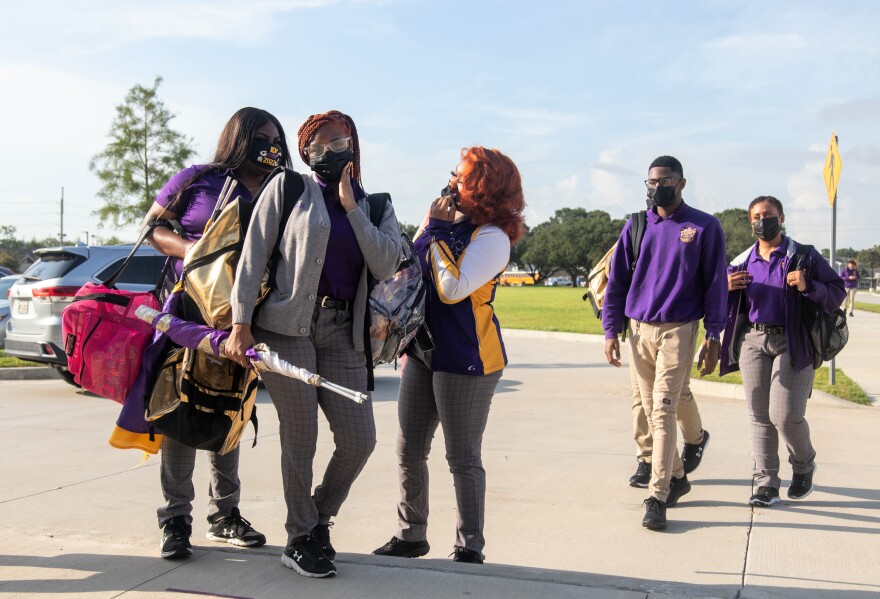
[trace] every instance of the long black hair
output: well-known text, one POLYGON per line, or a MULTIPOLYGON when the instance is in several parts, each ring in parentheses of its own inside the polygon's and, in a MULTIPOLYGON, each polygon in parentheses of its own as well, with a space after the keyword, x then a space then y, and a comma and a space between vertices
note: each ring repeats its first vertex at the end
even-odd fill
POLYGON ((251 107, 244 107, 235 112, 226 124, 221 132, 213 158, 207 168, 185 182, 168 206, 169 211, 177 212, 183 196, 195 181, 210 173, 223 170, 234 170, 242 166, 245 162, 254 136, 257 130, 268 122, 272 122, 278 130, 282 155, 281 161, 284 166, 290 168, 292 164, 284 130, 280 122, 274 115, 262 109, 251 107))

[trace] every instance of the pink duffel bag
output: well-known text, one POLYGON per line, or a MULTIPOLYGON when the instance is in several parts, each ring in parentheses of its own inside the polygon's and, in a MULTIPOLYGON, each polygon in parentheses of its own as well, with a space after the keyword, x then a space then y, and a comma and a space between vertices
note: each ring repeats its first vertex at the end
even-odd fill
POLYGON ((153 337, 154 329, 147 323, 135 317, 134 312, 141 304, 157 310, 162 308, 155 291, 145 292, 134 292, 115 289, 116 282, 143 241, 145 232, 120 269, 103 284, 87 283, 77 292, 73 301, 62 313, 62 328, 64 348, 68 358, 68 368, 76 383, 88 391, 115 401, 122 403, 138 375, 144 350, 153 337))

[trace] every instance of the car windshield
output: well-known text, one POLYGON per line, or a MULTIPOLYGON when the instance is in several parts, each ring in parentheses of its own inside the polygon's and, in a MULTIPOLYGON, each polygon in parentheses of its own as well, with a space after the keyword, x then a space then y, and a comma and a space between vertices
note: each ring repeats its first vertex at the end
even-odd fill
POLYGON ((29 267, 23 274, 24 278, 29 281, 41 281, 60 277, 71 271, 74 267, 85 261, 85 257, 75 254, 64 252, 53 252, 40 255, 40 259, 29 267))
POLYGON ((0 279, 0 301, 7 300, 8 298, 8 292, 12 285, 16 283, 21 277, 15 277, 13 278, 5 279, 0 279))

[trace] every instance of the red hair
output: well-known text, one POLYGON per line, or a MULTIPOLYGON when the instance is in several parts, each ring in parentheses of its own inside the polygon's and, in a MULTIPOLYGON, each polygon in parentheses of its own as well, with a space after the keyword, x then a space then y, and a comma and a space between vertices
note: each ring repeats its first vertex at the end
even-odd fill
POLYGON ((498 150, 477 146, 461 150, 462 162, 459 180, 462 186, 460 192, 461 204, 472 223, 479 226, 489 224, 495 225, 504 231, 513 243, 519 240, 525 233, 523 212, 525 204, 520 174, 513 161, 498 150))
POLYGON ((298 131, 298 146, 300 157, 306 165, 310 164, 308 153, 308 147, 318 130, 322 127, 329 124, 338 124, 351 135, 352 145, 352 176, 356 181, 361 182, 360 154, 358 133, 351 117, 337 110, 332 110, 325 113, 310 116, 301 126, 298 131))

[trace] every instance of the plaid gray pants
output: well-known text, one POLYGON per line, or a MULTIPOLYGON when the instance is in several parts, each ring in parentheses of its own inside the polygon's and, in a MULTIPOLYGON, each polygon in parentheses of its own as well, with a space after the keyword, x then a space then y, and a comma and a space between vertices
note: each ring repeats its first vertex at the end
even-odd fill
POLYGON ((780 487, 778 446, 780 433, 788 449, 790 462, 794 473, 804 474, 813 470, 816 453, 811 443, 809 426, 805 418, 806 404, 811 393, 815 372, 810 366, 798 371, 791 366, 784 334, 767 334, 752 330, 744 336, 739 363, 751 421, 751 440, 754 463, 754 477, 756 486, 780 487))
MULTIPOLYGON (((196 496, 192 478, 197 450, 177 442, 166 436, 162 442, 160 456, 160 480, 166 504, 158 508, 157 512, 160 529, 175 516, 185 516, 187 523, 192 524, 192 502, 196 496)), ((239 447, 223 456, 213 452, 207 452, 210 468, 208 521, 213 522, 216 518, 230 516, 232 508, 238 507, 240 497, 240 482, 238 474, 239 456, 239 447)))
MULTIPOLYGON (((330 517, 337 514, 353 483, 364 467, 376 444, 376 431, 371 400, 360 404, 336 394, 278 374, 264 373, 262 378, 279 415, 283 489, 287 507, 286 530, 288 534, 288 543, 309 533, 319 522, 328 522, 330 517), (336 447, 326 469, 322 482, 312 492, 313 464, 317 443, 319 406, 327 418, 336 447)), ((352 314, 316 307, 309 336, 291 337, 254 327, 255 341, 265 343, 283 359, 316 373, 330 381, 360 392, 367 393, 367 374, 364 354, 354 349, 352 338, 352 314)))
POLYGON ((502 375, 502 370, 482 377, 430 371, 415 360, 408 358, 402 372, 398 407, 399 429, 397 443, 399 466, 400 496, 398 508, 398 538, 408 541, 426 540, 429 507, 427 459, 438 424, 442 425, 446 446, 446 458, 453 476, 458 512, 456 545, 481 554, 486 542, 483 535, 486 483, 481 456, 482 439, 495 389, 502 375))

